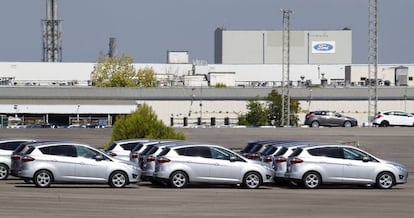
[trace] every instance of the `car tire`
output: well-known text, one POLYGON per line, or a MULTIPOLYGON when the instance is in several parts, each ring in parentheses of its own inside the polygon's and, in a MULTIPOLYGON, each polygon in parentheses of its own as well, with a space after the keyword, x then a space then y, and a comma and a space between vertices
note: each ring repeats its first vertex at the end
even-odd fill
POLYGON ((9 170, 8 166, 4 164, 0 164, 0 180, 4 180, 8 178, 9 174, 9 170))
POLYGON ((170 181, 171 187, 176 188, 183 188, 187 185, 189 181, 188 180, 188 176, 185 172, 181 171, 176 171, 170 175, 170 181))
POLYGON ((45 188, 50 186, 53 180, 53 176, 51 172, 47 170, 39 170, 39 171, 35 173, 33 180, 33 181, 37 187, 45 188))
POLYGON ((125 187, 128 183, 128 177, 126 173, 121 171, 113 171, 109 177, 109 185, 113 188, 121 188, 125 187))
POLYGON ((381 189, 389 189, 393 187, 395 183, 395 179, 392 173, 388 172, 381 172, 377 177, 376 182, 376 186, 381 189))
POLYGON ((251 189, 255 189, 259 188, 262 183, 262 179, 259 173, 255 172, 250 172, 246 173, 243 179, 243 186, 246 188, 251 189))
POLYGON ((312 171, 310 172, 308 172, 303 176, 302 181, 303 186, 308 189, 317 189, 321 185, 322 181, 321 175, 319 173, 312 171))
POLYGON ((388 127, 389 126, 389 122, 387 121, 382 121, 379 126, 382 127, 388 127))
POLYGON ((352 123, 349 121, 345 121, 343 126, 347 128, 352 127, 352 123))
POLYGON ((314 128, 319 128, 320 125, 318 121, 314 121, 311 123, 311 127, 314 128))

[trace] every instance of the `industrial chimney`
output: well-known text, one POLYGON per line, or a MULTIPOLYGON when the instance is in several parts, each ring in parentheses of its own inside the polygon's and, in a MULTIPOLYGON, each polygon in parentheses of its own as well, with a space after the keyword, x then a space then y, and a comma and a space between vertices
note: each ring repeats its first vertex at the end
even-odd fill
POLYGON ((42 26, 43 32, 42 30, 43 52, 43 57, 42 62, 62 62, 62 24, 61 26, 62 20, 58 19, 57 0, 46 0, 46 19, 42 19, 42 26))

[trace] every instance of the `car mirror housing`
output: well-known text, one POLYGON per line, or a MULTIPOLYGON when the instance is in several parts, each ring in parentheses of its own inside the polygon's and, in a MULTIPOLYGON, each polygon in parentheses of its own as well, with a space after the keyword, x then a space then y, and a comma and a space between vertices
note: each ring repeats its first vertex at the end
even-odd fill
POLYGON ((239 159, 235 156, 231 156, 229 160, 231 161, 229 162, 234 162, 238 160, 239 159))
POLYGON ((104 157, 102 155, 99 155, 95 156, 95 158, 96 161, 100 161, 104 160, 104 157))
POLYGON ((371 161, 371 158, 367 156, 363 157, 362 161, 365 162, 367 162, 371 161))

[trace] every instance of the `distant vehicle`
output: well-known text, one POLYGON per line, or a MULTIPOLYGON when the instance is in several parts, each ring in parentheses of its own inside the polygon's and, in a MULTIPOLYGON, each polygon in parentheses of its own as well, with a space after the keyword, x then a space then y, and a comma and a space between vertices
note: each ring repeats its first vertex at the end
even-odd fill
POLYGON ((375 185, 379 188, 384 189, 388 189, 398 184, 403 184, 407 182, 408 172, 406 167, 402 164, 380 159, 362 150, 352 146, 346 145, 314 145, 316 146, 299 147, 288 157, 286 177, 292 181, 301 183, 306 188, 313 189, 317 188, 322 184, 348 184, 375 185))
POLYGON ((413 114, 395 110, 392 110, 388 111, 378 112, 378 113, 373 121, 373 124, 377 126, 383 127, 394 126, 414 126, 414 116, 413 114))
POLYGON ((52 128, 52 125, 47 123, 37 123, 39 124, 26 125, 25 129, 26 128, 52 128))
POLYGON ((67 142, 41 142, 28 145, 24 150, 21 159, 22 162, 18 171, 18 176, 25 180, 32 180, 37 187, 48 187, 53 183, 81 183, 104 184, 108 184, 112 187, 117 188, 121 188, 131 183, 137 183, 140 179, 141 171, 138 166, 128 161, 124 161, 120 159, 110 157, 103 152, 90 146, 82 144, 67 142))
POLYGON ((351 127, 358 126, 358 122, 357 119, 353 118, 354 117, 345 116, 339 113, 332 111, 323 110, 321 111, 313 111, 306 114, 304 124, 314 128, 318 128, 320 126, 341 127, 351 127))
POLYGON ((205 144, 191 144, 187 145, 182 145, 164 148, 160 154, 156 157, 155 171, 153 175, 155 179, 168 182, 175 188, 184 188, 190 183, 226 184, 240 184, 247 188, 254 189, 258 188, 264 183, 269 183, 273 182, 273 170, 261 162, 247 159, 236 153, 221 146, 205 144))

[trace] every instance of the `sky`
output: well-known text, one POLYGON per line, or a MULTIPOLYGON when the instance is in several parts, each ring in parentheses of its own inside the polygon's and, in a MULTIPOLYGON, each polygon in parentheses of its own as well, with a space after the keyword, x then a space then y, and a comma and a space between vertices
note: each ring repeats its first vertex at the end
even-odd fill
MULTIPOLYGON (((283 30, 281 9, 289 9, 293 11, 290 22, 291 30, 305 31, 310 30, 340 30, 346 27, 353 30, 353 64, 364 64, 368 63, 368 0, 58 0, 58 17, 63 20, 62 26, 63 30, 63 62, 96 62, 100 55, 109 51, 109 37, 115 37, 117 42, 117 53, 132 56, 135 63, 166 63, 167 51, 189 51, 190 60, 207 60, 209 64, 214 64, 214 32, 216 28, 221 27, 231 30, 283 30)), ((46 0, 0 0, 0 62, 39 62, 42 58, 42 36, 41 20, 46 17, 46 0)), ((379 0, 378 55, 379 64, 407 64, 414 63, 414 0, 379 0)))

